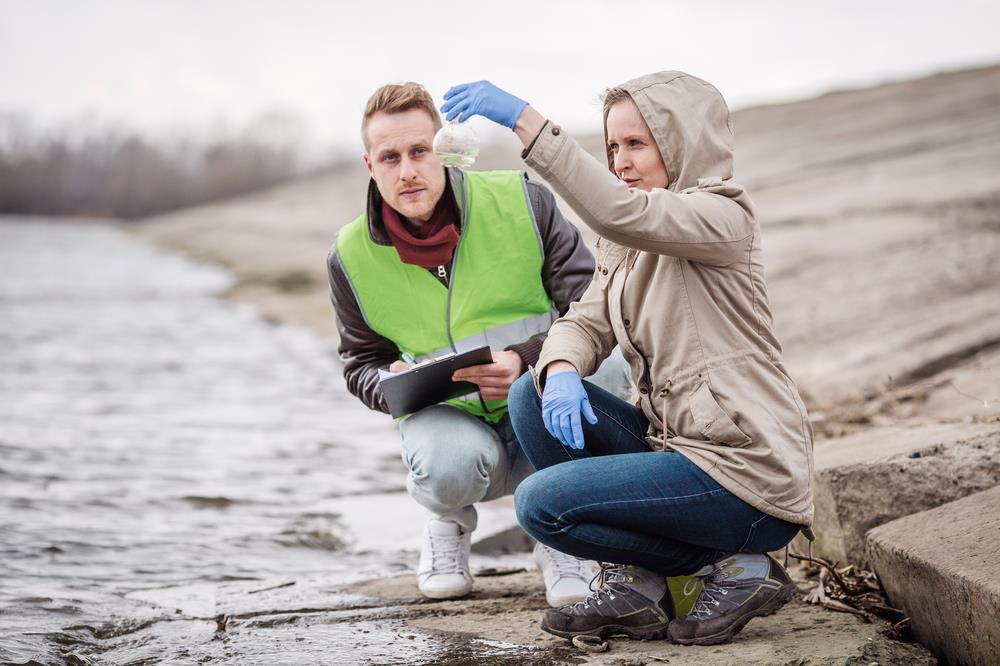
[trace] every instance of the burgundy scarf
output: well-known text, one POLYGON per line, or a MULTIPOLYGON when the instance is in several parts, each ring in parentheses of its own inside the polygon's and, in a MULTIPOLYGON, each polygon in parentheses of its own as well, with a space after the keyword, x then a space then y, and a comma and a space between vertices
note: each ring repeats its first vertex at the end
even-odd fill
POLYGON ((385 229, 403 262, 431 269, 450 263, 455 248, 461 236, 457 228, 458 216, 449 192, 446 188, 430 219, 418 227, 413 225, 400 216, 398 212, 383 201, 382 208, 382 216, 385 229))

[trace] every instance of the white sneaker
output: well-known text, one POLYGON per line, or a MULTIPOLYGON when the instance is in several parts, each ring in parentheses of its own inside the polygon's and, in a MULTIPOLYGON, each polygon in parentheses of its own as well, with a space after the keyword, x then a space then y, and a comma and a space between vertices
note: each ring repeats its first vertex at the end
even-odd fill
POLYGON ((546 600, 551 607, 558 608, 584 600, 591 593, 590 584, 595 574, 596 562, 583 560, 560 552, 536 542, 533 551, 533 558, 543 576, 546 589, 546 600))
POLYGON ((472 577, 469 570, 469 558, 471 542, 471 533, 464 532, 457 523, 445 520, 431 519, 426 524, 422 549, 417 573, 419 590, 426 597, 436 599, 446 599, 462 597, 472 590, 472 577))

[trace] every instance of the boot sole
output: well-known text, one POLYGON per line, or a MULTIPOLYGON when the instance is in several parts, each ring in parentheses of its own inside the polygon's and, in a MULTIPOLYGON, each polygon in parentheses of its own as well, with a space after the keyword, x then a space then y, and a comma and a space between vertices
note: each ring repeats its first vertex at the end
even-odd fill
POLYGON ((648 625, 644 627, 629 627, 618 625, 606 625, 592 631, 562 631, 547 626, 543 618, 539 623, 541 629, 551 634, 564 638, 571 639, 577 636, 595 636, 603 640, 615 635, 626 635, 633 640, 658 640, 667 639, 668 625, 664 624, 648 625))
POLYGON ((669 637, 669 641, 683 645, 696 645, 709 646, 729 642, 733 636, 742 630, 749 621, 757 617, 765 617, 775 613, 794 597, 796 590, 795 585, 786 585, 770 600, 758 609, 740 619, 724 631, 710 636, 687 638, 679 638, 669 637))

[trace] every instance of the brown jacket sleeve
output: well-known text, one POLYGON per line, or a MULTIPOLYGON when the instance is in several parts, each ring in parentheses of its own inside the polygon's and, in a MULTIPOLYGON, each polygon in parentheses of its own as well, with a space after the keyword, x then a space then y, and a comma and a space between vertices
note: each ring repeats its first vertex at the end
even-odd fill
POLYGON ((526 163, 537 171, 597 234, 622 246, 714 265, 727 265, 746 257, 754 236, 754 213, 752 204, 742 188, 717 178, 704 180, 697 187, 678 192, 662 189, 647 192, 630 189, 558 127, 548 122, 525 158, 526 163))

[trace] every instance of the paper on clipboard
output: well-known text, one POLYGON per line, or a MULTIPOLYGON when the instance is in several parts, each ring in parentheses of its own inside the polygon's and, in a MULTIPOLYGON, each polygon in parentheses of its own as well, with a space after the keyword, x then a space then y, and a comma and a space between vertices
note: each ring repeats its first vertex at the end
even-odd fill
POLYGON ((381 387, 391 414, 396 419, 428 406, 467 394, 478 391, 478 386, 470 382, 456 382, 451 379, 452 374, 459 369, 493 362, 492 353, 488 344, 459 353, 452 353, 415 365, 404 371, 397 373, 379 370, 379 378, 381 387))

